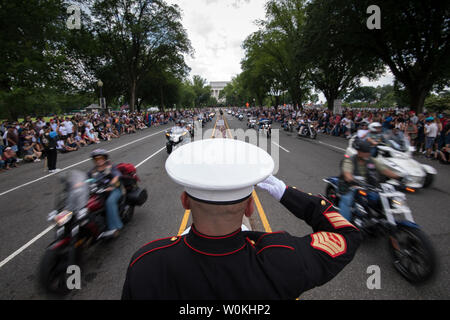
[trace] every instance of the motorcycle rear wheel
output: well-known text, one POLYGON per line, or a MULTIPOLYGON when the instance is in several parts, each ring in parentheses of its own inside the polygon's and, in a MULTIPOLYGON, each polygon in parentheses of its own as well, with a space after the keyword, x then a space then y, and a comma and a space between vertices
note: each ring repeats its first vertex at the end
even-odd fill
POLYGON ((132 219, 134 215, 134 211, 135 207, 130 205, 127 209, 125 209, 123 213, 121 215, 121 219, 123 223, 124 224, 128 224, 132 219))
POLYGON ((436 257, 434 249, 429 238, 424 232, 417 228, 408 226, 400 225, 396 233, 389 238, 389 248, 394 259, 393 263, 396 270, 408 281, 414 284, 420 284, 427 281, 434 275, 436 267, 436 257))

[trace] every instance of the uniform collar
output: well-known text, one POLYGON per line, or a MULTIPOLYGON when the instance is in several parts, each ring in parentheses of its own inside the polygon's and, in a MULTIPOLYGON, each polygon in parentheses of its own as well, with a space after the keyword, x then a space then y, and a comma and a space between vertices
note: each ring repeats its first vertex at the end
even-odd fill
POLYGON ((184 241, 187 246, 193 250, 201 254, 212 256, 223 256, 232 254, 237 252, 244 248, 246 244, 245 238, 240 228, 232 233, 222 236, 208 236, 203 234, 196 230, 194 225, 192 225, 189 233, 184 237, 184 241))

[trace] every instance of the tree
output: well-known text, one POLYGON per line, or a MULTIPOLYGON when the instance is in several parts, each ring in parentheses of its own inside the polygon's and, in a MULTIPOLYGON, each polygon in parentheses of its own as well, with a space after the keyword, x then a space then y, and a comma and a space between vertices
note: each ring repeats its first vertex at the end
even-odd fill
POLYGON ((130 103, 130 110, 134 111, 136 99, 136 91, 143 78, 155 69, 164 71, 168 68, 183 70, 187 70, 184 60, 183 54, 191 52, 191 44, 181 23, 180 8, 176 5, 168 5, 162 0, 95 0, 91 10, 96 21, 93 25, 93 32, 97 34, 104 51, 104 60, 113 64, 116 68, 118 73, 125 78, 128 88, 130 103))
POLYGON ((302 43, 303 55, 309 67, 309 76, 315 88, 321 91, 325 96, 327 103, 329 109, 333 109, 335 100, 343 97, 346 92, 356 87, 360 84, 360 77, 365 76, 372 79, 382 72, 382 66, 377 59, 366 55, 360 55, 344 50, 339 41, 337 27, 341 18, 338 11, 333 7, 328 5, 327 1, 312 1, 307 8, 307 21, 303 29, 302 43))
POLYGON ((345 99, 346 102, 352 102, 356 101, 367 102, 372 102, 377 100, 377 90, 375 87, 367 86, 360 86, 362 87, 357 87, 350 92, 345 99))
POLYGON ((195 106, 196 94, 192 85, 190 81, 186 80, 181 83, 180 94, 180 102, 179 102, 182 107, 194 108, 195 106))
POLYGON ((61 49, 64 44, 63 37, 65 26, 65 7, 63 1, 18 0, 14 1, 0 0, 0 55, 2 59, 0 66, 0 108, 2 115, 17 121, 18 116, 35 111, 34 107, 47 102, 48 94, 68 89, 68 84, 64 76, 64 71, 67 64, 67 59, 61 49))
POLYGON ((246 51, 246 57, 243 61, 248 61, 252 59, 260 60, 261 70, 272 80, 265 82, 272 91, 282 91, 287 89, 295 105, 302 106, 302 102, 307 96, 310 89, 308 83, 306 66, 302 58, 300 41, 303 27, 305 22, 305 0, 269 0, 266 4, 266 19, 258 22, 260 29, 247 38, 243 46, 246 51), (262 58, 254 58, 259 56, 262 58))
MULTIPOLYGON (((138 99, 141 99, 141 104, 158 105, 162 111, 167 107, 172 107, 180 104, 182 82, 173 73, 160 71, 161 72, 155 72, 149 73, 145 76, 143 78, 136 92, 138 99)), ((140 105, 138 105, 138 109, 140 109, 140 105)))
POLYGON ((207 80, 198 75, 194 75, 192 83, 192 87, 195 94, 195 107, 203 107, 207 106, 211 96, 211 87, 206 85, 207 81, 207 80))
POLYGON ((233 78, 231 82, 226 85, 224 89, 220 92, 219 98, 226 98, 226 105, 237 106, 244 106, 248 102, 252 101, 252 95, 244 84, 247 80, 243 78, 243 72, 241 74, 233 78))
POLYGON ((425 101, 425 106, 428 111, 437 112, 443 112, 447 110, 450 110, 450 95, 447 90, 447 94, 440 95, 440 96, 433 94, 428 97, 425 101))
POLYGON ((422 112, 425 99, 435 85, 439 83, 448 83, 450 76, 450 37, 450 1, 437 1, 381 0, 376 2, 381 11, 381 29, 368 29, 367 24, 368 17, 367 8, 374 3, 368 0, 349 0, 345 1, 335 0, 317 0, 313 3, 319 3, 332 9, 338 17, 335 25, 340 47, 358 56, 370 56, 379 59, 389 67, 396 80, 400 82, 407 93, 409 106, 417 112, 422 112))

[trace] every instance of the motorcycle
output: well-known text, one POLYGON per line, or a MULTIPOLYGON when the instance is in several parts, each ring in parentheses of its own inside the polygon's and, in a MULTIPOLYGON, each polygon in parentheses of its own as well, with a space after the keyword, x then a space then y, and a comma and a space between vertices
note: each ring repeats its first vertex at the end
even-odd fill
POLYGON ((284 131, 286 131, 292 133, 294 130, 295 125, 295 121, 294 120, 290 120, 286 122, 284 126, 284 131))
MULTIPOLYGON (((47 292, 63 295, 69 293, 67 282, 68 275, 67 270, 69 266, 80 266, 83 250, 108 239, 101 234, 107 230, 105 203, 109 193, 105 184, 103 175, 98 175, 89 180, 84 172, 72 171, 62 178, 63 186, 63 191, 57 201, 55 208, 48 216, 48 221, 54 222, 56 228, 55 239, 46 249, 39 266, 39 282, 47 292)), ((138 179, 134 166, 129 164, 121 164, 116 167, 122 172, 127 173, 121 177, 121 186, 124 190, 119 201, 119 215, 124 226, 132 220, 136 206, 142 206, 146 201, 148 197, 147 191, 138 187, 138 179)))
MULTIPOLYGON (((166 138, 167 138, 166 149, 167 153, 170 154, 174 151, 173 150, 180 146, 185 144, 191 142, 191 135, 187 129, 180 127, 173 127, 165 132, 166 138)), ((199 120, 197 121, 201 121, 203 120, 199 120)))
MULTIPOLYGON (((425 188, 431 186, 438 171, 429 165, 421 164, 413 158, 412 153, 415 147, 411 147, 409 141, 403 136, 399 136, 395 139, 392 135, 386 135, 386 142, 382 143, 377 146, 376 159, 384 164, 392 171, 402 176, 406 175, 407 179, 405 183, 406 187, 414 189, 425 188)), ((350 139, 348 147, 346 151, 346 155, 351 157, 358 152, 352 147, 357 137, 356 135, 350 139)), ((388 182, 397 187, 398 187, 398 182, 391 180, 388 182)))
POLYGON ((306 122, 303 124, 301 124, 298 133, 298 137, 309 137, 312 139, 316 139, 317 137, 317 132, 311 122, 306 122))
MULTIPOLYGON (((362 232, 365 237, 387 236, 394 267, 406 280, 414 284, 422 283, 431 278, 434 274, 436 267, 436 257, 434 248, 429 238, 414 221, 411 211, 406 202, 406 197, 404 193, 395 190, 394 186, 388 183, 381 183, 377 186, 367 185, 362 177, 355 177, 356 185, 349 188, 355 193, 352 211, 352 223, 362 232)), ((331 177, 323 180, 327 184, 326 191, 326 197, 333 205, 337 212, 341 196, 338 191, 339 177, 331 177)))
POLYGON ((260 120, 260 130, 263 134, 267 136, 267 138, 271 138, 271 127, 270 120, 264 119, 262 120, 260 120))
POLYGON ((249 118, 247 123, 247 127, 250 128, 255 128, 257 125, 257 120, 254 118, 249 118))

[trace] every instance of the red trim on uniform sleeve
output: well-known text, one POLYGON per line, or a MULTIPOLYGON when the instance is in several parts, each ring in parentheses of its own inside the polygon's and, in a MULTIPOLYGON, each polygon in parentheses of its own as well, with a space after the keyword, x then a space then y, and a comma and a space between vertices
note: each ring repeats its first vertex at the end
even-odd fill
POLYGON ((143 248, 148 245, 158 241, 165 240, 173 238, 174 237, 165 237, 167 238, 163 238, 155 240, 154 240, 142 246, 141 248, 143 248))
POLYGON ((257 252, 256 254, 258 254, 262 251, 268 248, 274 247, 285 248, 289 249, 293 251, 295 251, 295 249, 293 247, 284 245, 270 245, 265 247, 264 247, 257 252))
MULTIPOLYGON (((181 238, 180 236, 176 241, 168 245, 156 248, 154 248, 142 254, 131 263, 130 266, 131 267, 139 260, 144 256, 154 251, 161 249, 170 247, 180 242, 181 238)), ((159 240, 154 240, 156 241, 149 242, 151 243, 159 240)), ((163 238, 166 239, 170 239, 168 238, 163 238)), ((162 240, 161 238, 160 240, 162 240)))

